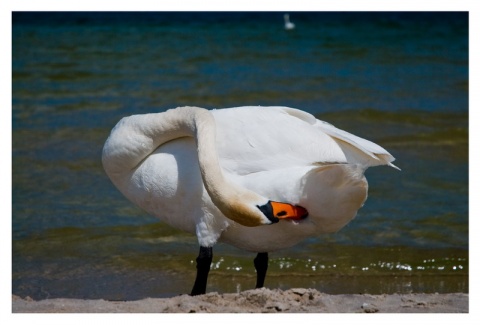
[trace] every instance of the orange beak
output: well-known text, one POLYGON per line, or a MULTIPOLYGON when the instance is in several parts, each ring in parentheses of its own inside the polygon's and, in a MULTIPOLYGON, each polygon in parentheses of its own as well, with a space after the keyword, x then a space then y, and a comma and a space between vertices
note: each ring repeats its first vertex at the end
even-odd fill
POLYGON ((305 219, 308 215, 308 211, 304 208, 300 206, 279 202, 270 201, 271 205, 273 209, 273 214, 276 218, 283 219, 300 220, 305 219))

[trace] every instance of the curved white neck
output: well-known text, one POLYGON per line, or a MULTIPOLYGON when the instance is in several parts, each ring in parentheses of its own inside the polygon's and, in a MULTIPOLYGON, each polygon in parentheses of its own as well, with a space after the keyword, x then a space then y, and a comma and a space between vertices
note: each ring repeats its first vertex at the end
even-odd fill
POLYGON ((136 115, 122 119, 113 130, 104 147, 102 160, 105 169, 110 178, 115 179, 134 169, 149 155, 160 146, 168 141, 187 136, 196 139, 200 170, 204 185, 213 202, 225 216, 245 226, 254 226, 273 223, 256 207, 269 203, 268 199, 235 184, 227 180, 220 165, 216 149, 216 129, 214 117, 208 110, 195 107, 184 107, 170 110, 163 113, 136 115))

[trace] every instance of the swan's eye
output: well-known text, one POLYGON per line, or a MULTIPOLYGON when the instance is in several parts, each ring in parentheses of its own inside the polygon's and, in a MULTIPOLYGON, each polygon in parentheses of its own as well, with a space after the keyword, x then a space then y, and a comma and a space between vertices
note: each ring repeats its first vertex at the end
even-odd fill
POLYGON ((276 214, 277 218, 278 217, 284 216, 288 213, 285 211, 281 211, 276 214))

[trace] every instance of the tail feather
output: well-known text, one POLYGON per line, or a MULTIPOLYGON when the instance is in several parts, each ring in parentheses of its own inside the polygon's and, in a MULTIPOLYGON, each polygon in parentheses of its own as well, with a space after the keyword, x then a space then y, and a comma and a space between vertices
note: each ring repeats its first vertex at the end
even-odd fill
MULTIPOLYGON (((365 163, 366 167, 385 164, 394 168, 400 170, 398 167, 392 164, 395 159, 389 152, 382 147, 368 140, 362 138, 340 129, 328 123, 317 120, 315 126, 336 140, 340 140, 374 160, 366 159, 359 159, 365 163)), ((358 157, 358 153, 354 156, 358 157)), ((341 147, 345 149, 345 146, 341 147)))
POLYGON ((395 159, 389 152, 382 147, 372 142, 340 129, 326 122, 316 119, 312 114, 296 109, 285 107, 277 107, 286 113, 302 120, 311 125, 313 125, 332 138, 333 138, 342 149, 347 157, 348 163, 357 164, 366 168, 378 165, 387 165, 398 170, 401 170, 392 163, 395 159))

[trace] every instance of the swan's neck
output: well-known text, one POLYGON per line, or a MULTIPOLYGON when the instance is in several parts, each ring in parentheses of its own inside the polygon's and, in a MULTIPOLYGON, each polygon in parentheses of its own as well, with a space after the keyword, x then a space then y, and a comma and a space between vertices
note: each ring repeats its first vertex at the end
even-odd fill
POLYGON ((267 219, 256 206, 266 204, 269 200, 253 192, 248 190, 228 180, 225 175, 220 165, 218 155, 216 149, 216 126, 214 117, 210 112, 204 109, 193 108, 191 111, 185 110, 188 113, 189 125, 194 127, 194 137, 196 141, 199 165, 204 185, 213 202, 228 218, 247 226, 253 226, 261 224, 269 224, 273 221, 267 219), (249 205, 244 203, 249 201, 249 205))
POLYGON ((255 226, 263 224, 271 224, 279 219, 273 220, 261 212, 258 206, 269 204, 269 200, 255 193, 237 185, 226 179, 220 164, 216 149, 215 137, 216 131, 214 116, 207 110, 194 107, 182 107, 162 113, 140 115, 136 115, 122 119, 113 130, 104 147, 102 160, 106 172, 113 181, 132 171, 149 155, 160 146, 169 141, 183 137, 192 137, 196 140, 198 151, 198 157, 201 175, 206 189, 213 202, 225 216, 245 226, 255 226))

